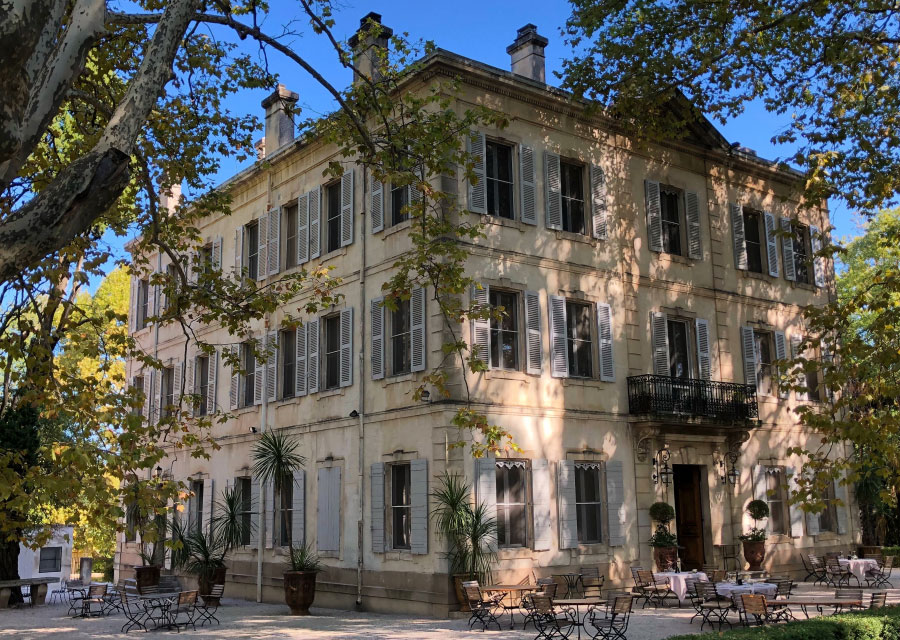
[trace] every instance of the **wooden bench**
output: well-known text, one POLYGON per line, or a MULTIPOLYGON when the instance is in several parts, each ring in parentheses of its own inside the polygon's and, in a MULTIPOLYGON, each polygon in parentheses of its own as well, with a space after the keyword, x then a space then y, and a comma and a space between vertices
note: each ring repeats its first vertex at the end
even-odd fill
POLYGON ((51 578, 48 577, 44 578, 29 578, 13 580, 0 581, 0 609, 5 609, 9 608, 9 601, 13 588, 18 587, 27 586, 31 587, 31 591, 30 598, 32 606, 36 604, 44 604, 49 584, 59 582, 61 578, 55 577, 51 578))

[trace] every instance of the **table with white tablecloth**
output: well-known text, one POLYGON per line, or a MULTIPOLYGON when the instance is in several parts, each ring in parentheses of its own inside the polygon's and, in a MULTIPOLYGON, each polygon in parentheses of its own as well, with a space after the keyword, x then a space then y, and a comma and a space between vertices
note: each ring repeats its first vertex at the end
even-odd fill
POLYGON ((668 581, 671 589, 675 593, 680 603, 685 600, 687 587, 686 582, 687 578, 692 578, 698 581, 707 581, 708 578, 705 572, 661 572, 653 574, 655 579, 668 581))
POLYGON ((777 585, 773 583, 767 583, 763 582, 757 583, 747 583, 740 585, 728 582, 721 582, 716 583, 717 593, 721 596, 730 598, 735 595, 748 593, 765 595, 768 598, 774 598, 777 591, 777 585))
POLYGON ((849 568, 850 572, 858 579, 860 584, 865 583, 865 575, 868 570, 877 568, 878 564, 876 560, 872 558, 850 559, 843 559, 843 558, 838 560, 842 567, 849 568))

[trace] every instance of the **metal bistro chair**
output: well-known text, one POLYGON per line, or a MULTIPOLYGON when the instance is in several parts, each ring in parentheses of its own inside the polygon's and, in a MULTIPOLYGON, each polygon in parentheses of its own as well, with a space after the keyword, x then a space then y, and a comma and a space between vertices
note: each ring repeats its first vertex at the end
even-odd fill
POLYGON ((585 566, 580 568, 581 575, 579 580, 583 597, 600 597, 605 578, 600 572, 599 567, 593 566, 585 566))
POLYGON ((845 567, 840 564, 838 557, 830 556, 826 556, 825 563, 826 582, 832 586, 837 587, 845 586, 849 587, 851 578, 856 581, 858 587, 860 586, 858 578, 850 571, 849 567, 845 567))
POLYGON ((702 565, 702 572, 708 576, 714 571, 719 570, 719 567, 715 564, 706 563, 702 565))
POLYGON ((634 584, 632 592, 637 600, 644 599, 643 609, 649 602, 650 597, 646 589, 647 585, 644 584, 641 578, 642 567, 632 567, 631 572, 634 584))
POLYGON ((47 602, 48 604, 68 602, 67 581, 61 578, 58 587, 49 593, 47 597, 47 602))
POLYGON ((476 623, 480 623, 483 631, 490 625, 494 623, 499 631, 501 627, 498 615, 502 615, 503 610, 498 597, 485 598, 477 581, 467 581, 462 583, 462 587, 471 611, 471 615, 469 619, 469 628, 473 629, 476 623))
POLYGON ((691 625, 697 617, 703 617, 703 607, 702 609, 703 600, 699 592, 697 586, 701 581, 689 577, 685 579, 686 589, 686 594, 691 605, 695 611, 695 614, 691 617, 690 621, 691 625))
POLYGON ((128 621, 122 627, 121 632, 126 634, 131 630, 136 628, 147 630, 145 625, 148 618, 148 613, 139 595, 136 591, 123 590, 120 595, 121 599, 122 609, 128 621))
POLYGON ((625 640, 625 634, 627 630, 633 606, 633 598, 629 595, 620 595, 615 597, 611 609, 605 612, 602 617, 597 615, 598 611, 594 606, 589 610, 587 616, 591 625, 596 629, 593 638, 602 638, 606 640, 625 640))
POLYGON ((169 607, 167 611, 167 624, 180 632, 181 627, 187 627, 189 624, 195 631, 196 627, 195 623, 196 603, 198 595, 197 589, 192 591, 183 591, 179 593, 177 598, 169 607))
POLYGON ((891 575, 895 560, 895 556, 886 556, 883 561, 878 567, 870 569, 865 573, 867 586, 875 588, 886 586, 893 589, 893 586, 889 579, 891 575))
POLYGON ((760 594, 738 594, 734 600, 741 601, 743 610, 743 622, 744 626, 750 626, 754 623, 760 627, 772 621, 765 596, 760 594))
POLYGON ((732 625, 727 619, 728 611, 735 605, 731 599, 720 596, 717 591, 715 582, 700 582, 694 584, 702 600, 701 608, 702 612, 701 632, 706 623, 713 625, 718 623, 720 632, 723 624, 732 625))
POLYGON ((106 601, 106 596, 109 585, 105 584, 98 584, 90 585, 86 594, 82 597, 77 598, 80 604, 80 617, 103 616, 107 608, 106 601))
POLYGON ((558 585, 552 578, 538 578, 536 582, 538 590, 534 592, 524 594, 521 603, 521 607, 526 613, 522 624, 523 630, 530 623, 536 626, 534 618, 534 607, 532 599, 534 595, 543 595, 554 599, 556 596, 558 585))
POLYGON ((886 607, 887 592, 882 591, 878 591, 871 594, 871 598, 868 609, 877 609, 886 607))
POLYGON ((725 581, 727 578, 727 571, 715 569, 708 574, 709 581, 715 584, 716 583, 725 581))
POLYGON ((211 625, 214 620, 217 625, 221 623, 215 615, 224 593, 224 585, 220 584, 216 584, 211 587, 210 594, 200 595, 201 602, 196 604, 197 618, 202 626, 209 622, 211 625))
POLYGON ((553 640, 560 638, 568 638, 576 627, 578 619, 574 609, 570 607, 565 607, 558 609, 554 606, 552 599, 546 595, 534 594, 532 600, 534 611, 533 621, 538 634, 535 639, 553 640))
POLYGON ((670 583, 666 580, 656 580, 653 576, 652 572, 645 570, 640 570, 638 574, 647 596, 647 602, 656 606, 664 606, 666 598, 673 597, 677 600, 676 594, 671 590, 670 583))

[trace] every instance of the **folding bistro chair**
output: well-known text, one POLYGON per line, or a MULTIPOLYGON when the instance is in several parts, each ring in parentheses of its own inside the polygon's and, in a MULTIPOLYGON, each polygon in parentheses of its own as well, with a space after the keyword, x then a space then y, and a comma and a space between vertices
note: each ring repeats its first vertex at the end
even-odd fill
POLYGON ((167 614, 167 624, 180 632, 182 626, 187 627, 189 624, 195 631, 195 613, 198 590, 191 591, 183 591, 179 593, 177 599, 168 607, 167 614))
POLYGON ((148 612, 144 605, 144 603, 136 591, 130 592, 124 589, 120 594, 122 609, 126 617, 127 621, 122 627, 121 631, 126 634, 131 630, 137 628, 146 630, 146 622, 148 618, 148 612))
POLYGON ((82 617, 103 616, 107 608, 106 601, 106 596, 109 585, 105 584, 98 584, 90 585, 86 594, 82 597, 78 598, 81 610, 79 615, 82 617))
POLYGON ((203 627, 208 621, 211 624, 214 620, 217 625, 221 623, 215 615, 224 592, 224 585, 220 584, 216 584, 211 587, 210 594, 202 595, 200 597, 201 602, 196 604, 197 619, 203 627))
POLYGON ((885 607, 886 603, 887 593, 883 591, 874 592, 871 594, 871 598, 868 609, 877 609, 885 607))
POLYGON ((498 597, 494 596, 486 599, 477 581, 467 581, 462 583, 462 587, 471 611, 471 615, 469 619, 469 628, 472 629, 477 624, 481 624, 481 630, 484 631, 489 625, 494 624, 499 631, 501 627, 498 615, 502 615, 503 610, 498 597))
POLYGON ((634 585, 632 592, 638 600, 643 599, 644 601, 643 608, 649 604, 650 597, 647 590, 648 584, 644 584, 643 580, 641 576, 642 568, 638 567, 632 567, 631 569, 634 585))
POLYGON ((583 597, 600 597, 605 580, 604 576, 600 574, 599 567, 593 566, 580 567, 581 575, 579 579, 583 597))
POLYGON ((592 637, 607 640, 625 640, 625 634, 627 630, 633 606, 633 598, 629 595, 619 595, 614 598, 612 607, 601 617, 597 615, 597 610, 594 606, 589 609, 587 616, 590 623, 596 631, 592 637))
POLYGON ((830 556, 826 556, 825 562, 826 568, 826 581, 832 586, 838 587, 845 586, 849 587, 851 578, 857 582, 857 586, 860 586, 858 578, 850 571, 849 567, 845 567, 840 564, 838 557, 830 556))
POLYGON ((556 597, 558 585, 552 578, 538 578, 536 582, 538 589, 534 592, 524 594, 521 603, 521 607, 526 613, 522 624, 523 630, 530 623, 534 625, 534 606, 532 600, 534 595, 543 595, 553 599, 556 597))
POLYGON ((732 600, 721 596, 718 593, 714 582, 700 582, 694 583, 702 602, 701 607, 702 613, 701 632, 706 623, 713 625, 718 623, 720 631, 723 624, 731 624, 727 619, 727 614, 734 604, 732 600))
POLYGON ((893 589, 893 586, 889 579, 891 575, 895 559, 895 556, 887 556, 877 567, 869 569, 865 575, 867 586, 875 588, 886 586, 893 589))
POLYGON ((736 601, 740 600, 742 602, 743 614, 743 622, 744 626, 750 626, 754 624, 762 626, 772 621, 769 612, 766 599, 764 595, 754 594, 737 594, 735 598, 736 601))
POLYGON ((68 599, 68 594, 66 590, 67 586, 67 581, 61 578, 58 587, 49 593, 47 597, 47 603, 49 604, 66 602, 68 599))
MULTIPOLYGON (((837 600, 853 600, 861 602, 863 601, 863 593, 862 589, 846 588, 840 588, 835 590, 834 597, 837 600)), ((862 608, 862 605, 848 605, 846 609, 853 610, 862 608)), ((835 611, 838 612, 843 611, 844 607, 842 604, 835 607, 835 611)))
POLYGON ((567 607, 557 609, 554 605, 551 598, 545 595, 534 594, 532 600, 534 611, 533 621, 538 634, 535 639, 553 640, 559 638, 568 638, 576 627, 578 620, 574 609, 567 607))
POLYGON ((646 570, 639 570, 639 577, 643 585, 648 598, 648 602, 657 606, 664 606, 666 598, 673 597, 677 600, 676 594, 671 589, 668 580, 656 580, 651 572, 646 570))

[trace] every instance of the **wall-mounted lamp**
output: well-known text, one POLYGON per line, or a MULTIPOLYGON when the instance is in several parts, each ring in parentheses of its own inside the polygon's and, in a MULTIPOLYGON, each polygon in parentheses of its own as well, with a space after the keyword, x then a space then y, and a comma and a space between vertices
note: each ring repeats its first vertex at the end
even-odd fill
POLYGON ((715 463, 718 473, 719 483, 723 485, 731 484, 736 485, 740 477, 740 473, 736 466, 736 462, 738 458, 738 454, 732 451, 730 451, 717 459, 715 463), (727 468, 726 459, 731 465, 730 469, 727 468))
POLYGON ((667 444, 664 444, 662 449, 658 450, 654 458, 653 463, 654 471, 652 477, 653 482, 657 485, 661 483, 666 487, 671 483, 672 475, 672 469, 668 462, 671 456, 671 453, 667 444))

